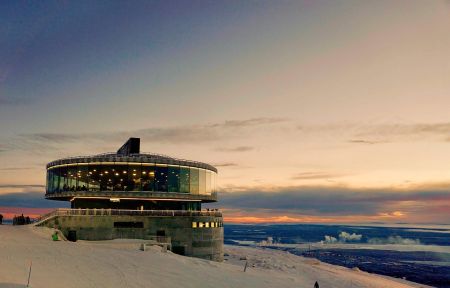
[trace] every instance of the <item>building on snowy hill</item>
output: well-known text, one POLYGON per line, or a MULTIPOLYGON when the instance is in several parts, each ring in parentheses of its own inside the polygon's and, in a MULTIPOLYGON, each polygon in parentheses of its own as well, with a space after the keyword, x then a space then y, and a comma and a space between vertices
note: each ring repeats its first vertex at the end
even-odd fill
POLYGON ((209 164, 174 158, 158 154, 140 153, 140 138, 131 138, 115 153, 108 153, 90 156, 71 157, 54 161, 47 164, 47 181, 45 198, 52 200, 70 201, 71 209, 58 209, 38 219, 37 225, 59 228, 69 240, 103 240, 125 238, 155 240, 170 244, 174 253, 219 261, 223 261, 223 220, 221 212, 214 210, 201 211, 201 203, 217 202, 216 183, 217 169, 209 164))

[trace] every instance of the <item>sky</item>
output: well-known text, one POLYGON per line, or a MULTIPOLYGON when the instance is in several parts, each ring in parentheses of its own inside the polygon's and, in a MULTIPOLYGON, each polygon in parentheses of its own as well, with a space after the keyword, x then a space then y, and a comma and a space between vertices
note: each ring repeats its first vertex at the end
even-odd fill
POLYGON ((64 157, 114 151, 130 137, 141 137, 141 150, 209 163, 219 168, 219 202, 211 206, 223 209, 225 221, 237 223, 307 222, 322 223, 374 222, 393 223, 450 223, 450 12, 450 1, 342 1, 1 1, 0 6, 0 213, 11 215, 21 211, 37 214, 65 203, 44 199, 46 163, 64 157))

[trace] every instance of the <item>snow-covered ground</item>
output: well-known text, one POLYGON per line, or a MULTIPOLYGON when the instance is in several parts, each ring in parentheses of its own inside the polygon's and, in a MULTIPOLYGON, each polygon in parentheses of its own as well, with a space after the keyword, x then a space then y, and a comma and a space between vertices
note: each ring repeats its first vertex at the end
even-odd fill
POLYGON ((30 262, 32 260, 32 268, 30 286, 35 288, 42 287, 159 287, 272 287, 313 287, 316 280, 321 288, 328 287, 338 288, 357 287, 428 287, 422 285, 367 273, 354 269, 349 269, 320 262, 314 259, 300 257, 281 251, 259 248, 225 246, 226 262, 219 263, 176 255, 169 252, 163 253, 157 246, 144 252, 139 250, 140 240, 122 240, 90 242, 86 241, 71 242, 61 241, 51 241, 52 229, 29 226, 16 227, 5 225, 0 227, 0 287, 26 287, 30 262), (245 273, 244 270, 245 262, 249 262, 245 273))

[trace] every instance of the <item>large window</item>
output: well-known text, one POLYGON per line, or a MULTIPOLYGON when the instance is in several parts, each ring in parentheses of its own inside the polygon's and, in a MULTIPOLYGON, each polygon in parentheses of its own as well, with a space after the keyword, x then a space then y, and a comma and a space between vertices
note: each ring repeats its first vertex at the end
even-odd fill
POLYGON ((211 192, 214 193, 216 192, 216 174, 215 172, 211 172, 211 192))
POLYGON ((49 193, 53 193, 58 192, 59 186, 59 175, 58 177, 59 168, 54 168, 56 169, 52 169, 48 170, 48 177, 47 190, 49 193))
POLYGON ((184 193, 189 193, 190 191, 190 169, 186 167, 180 167, 180 187, 179 192, 184 193))
POLYGON ((199 194, 199 169, 197 168, 190 168, 190 193, 193 194, 199 194))
POLYGON ((77 190, 80 191, 88 191, 88 185, 89 181, 88 172, 88 166, 86 165, 78 165, 77 178, 77 190))
POLYGON ((105 162, 101 163, 89 163, 61 165, 47 170, 47 193, 55 193, 73 191, 145 191, 168 192, 174 192, 196 194, 210 194, 216 191, 216 173, 208 170, 191 167, 170 166, 161 164, 142 163, 124 163, 116 164, 113 162, 105 162))
POLYGON ((67 183, 68 183, 68 167, 66 166, 61 166, 59 169, 58 173, 59 177, 59 186, 58 190, 59 192, 66 191, 70 191, 69 187, 67 183))
POLYGON ((115 171, 112 171, 113 167, 112 165, 102 165, 100 170, 101 188, 103 188, 102 191, 113 191, 113 172, 115 171))
POLYGON ((206 194, 206 171, 203 169, 199 169, 199 194, 206 194))
POLYGON ((206 188, 205 190, 206 194, 211 194, 211 174, 213 174, 209 171, 205 171, 206 184, 206 188))
POLYGON ((128 180, 127 191, 141 191, 141 164, 139 163, 130 163, 128 166, 128 180))
POLYGON ((152 165, 151 166, 143 164, 142 167, 142 190, 145 191, 155 191, 155 167, 156 166, 152 165))
POLYGON ((100 189, 100 172, 99 168, 101 168, 100 165, 93 164, 89 164, 88 166, 89 182, 89 186, 88 184, 89 191, 99 191, 100 189))
POLYGON ((111 170, 111 176, 110 176, 112 180, 113 191, 124 191, 126 190, 127 180, 128 170, 128 166, 126 165, 114 165, 112 169, 111 170))
POLYGON ((167 192, 168 190, 168 167, 166 166, 161 166, 157 165, 155 171, 155 191, 162 192, 167 192))
POLYGON ((180 170, 179 166, 169 166, 168 169, 168 192, 179 192, 180 188, 180 180, 179 173, 180 175, 180 170))
POLYGON ((75 165, 71 165, 69 166, 68 167, 68 173, 67 177, 68 181, 67 183, 68 187, 68 190, 72 191, 76 191, 77 183, 77 166, 75 165))

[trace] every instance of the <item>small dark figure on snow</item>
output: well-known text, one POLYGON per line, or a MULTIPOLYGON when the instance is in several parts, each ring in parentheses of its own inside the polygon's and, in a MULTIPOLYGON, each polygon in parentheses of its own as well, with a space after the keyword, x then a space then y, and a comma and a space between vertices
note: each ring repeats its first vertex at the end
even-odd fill
POLYGON ((319 285, 317 281, 316 281, 314 285, 314 288, 319 288, 319 285))

